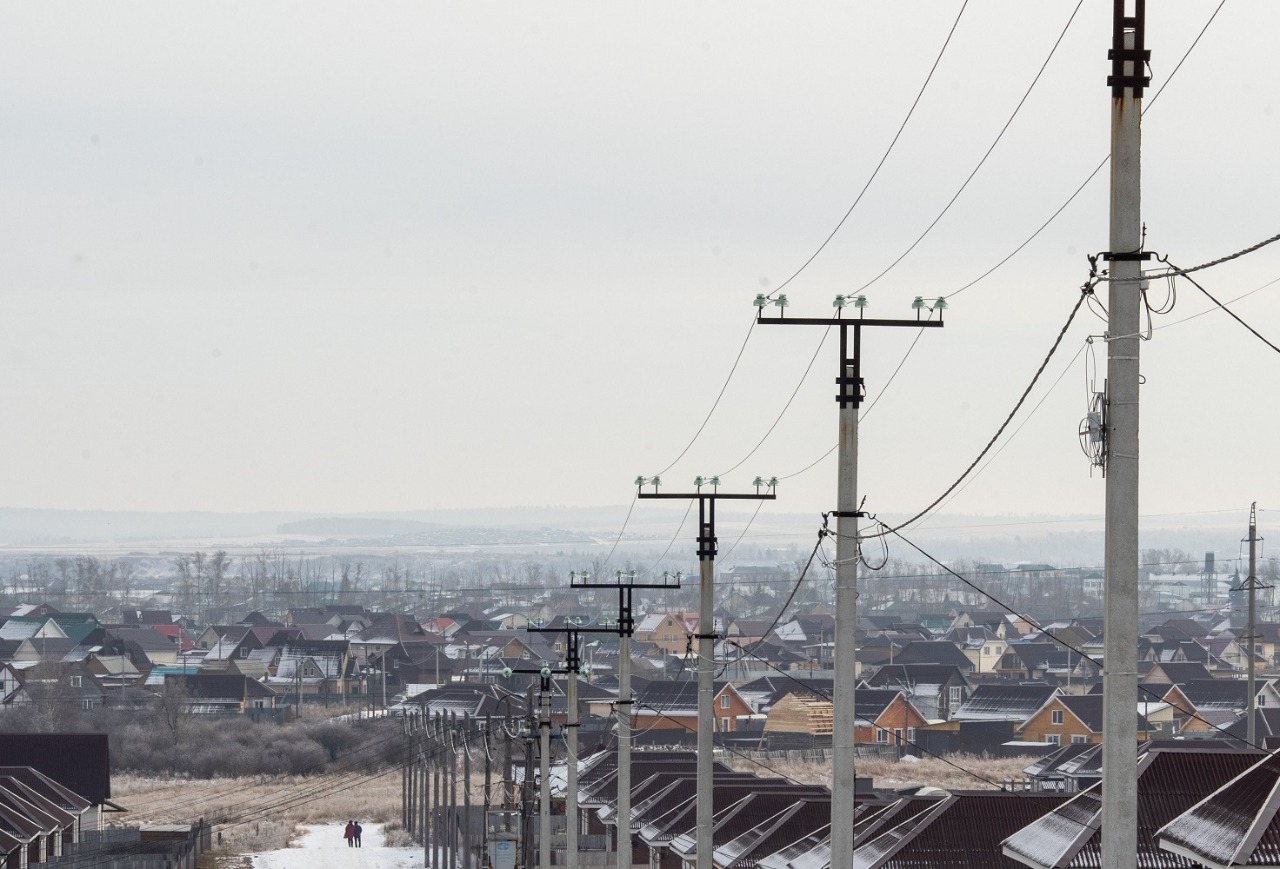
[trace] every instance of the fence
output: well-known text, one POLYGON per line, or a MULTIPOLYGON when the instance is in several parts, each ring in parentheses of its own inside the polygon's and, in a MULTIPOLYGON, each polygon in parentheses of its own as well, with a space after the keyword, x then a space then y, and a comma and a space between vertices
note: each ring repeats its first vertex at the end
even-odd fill
POLYGON ((144 831, 134 828, 121 828, 85 832, 80 842, 64 846, 64 855, 49 858, 42 866, 77 868, 92 866, 96 869, 195 869, 200 855, 211 846, 210 825, 202 821, 185 831, 181 830, 144 831))

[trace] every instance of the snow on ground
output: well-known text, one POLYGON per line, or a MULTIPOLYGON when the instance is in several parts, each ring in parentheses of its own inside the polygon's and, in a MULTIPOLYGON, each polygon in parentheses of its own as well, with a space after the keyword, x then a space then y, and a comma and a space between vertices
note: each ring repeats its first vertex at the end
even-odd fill
POLYGON ((252 855, 252 866, 256 869, 404 869, 423 866, 422 848, 385 847, 381 824, 363 824, 362 847, 357 849, 348 846, 343 837, 345 822, 326 825, 305 825, 301 827, 302 834, 296 847, 252 855))

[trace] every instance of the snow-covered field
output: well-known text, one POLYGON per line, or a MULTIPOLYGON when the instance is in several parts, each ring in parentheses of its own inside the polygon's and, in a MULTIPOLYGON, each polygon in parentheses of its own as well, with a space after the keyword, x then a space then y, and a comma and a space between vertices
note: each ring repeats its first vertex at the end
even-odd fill
POLYGON ((349 847, 343 837, 344 824, 336 823, 328 825, 306 825, 296 847, 252 855, 252 866, 256 869, 402 869, 423 867, 422 848, 385 847, 381 824, 363 824, 362 847, 358 849, 349 847))

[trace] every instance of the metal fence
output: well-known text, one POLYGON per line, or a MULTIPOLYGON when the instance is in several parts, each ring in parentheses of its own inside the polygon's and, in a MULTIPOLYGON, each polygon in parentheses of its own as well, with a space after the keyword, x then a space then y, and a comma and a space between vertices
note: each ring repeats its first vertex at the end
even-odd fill
POLYGON ((115 828, 102 831, 89 831, 84 833, 80 842, 64 845, 62 856, 50 857, 42 866, 84 869, 87 865, 99 869, 195 869, 200 856, 211 844, 210 824, 202 822, 193 826, 187 835, 152 837, 135 828, 115 828))

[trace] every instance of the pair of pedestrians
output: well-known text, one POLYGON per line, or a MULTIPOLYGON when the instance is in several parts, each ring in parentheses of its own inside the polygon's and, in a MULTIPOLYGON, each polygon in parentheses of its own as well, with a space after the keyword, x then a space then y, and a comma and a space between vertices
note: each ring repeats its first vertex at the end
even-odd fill
POLYGON ((344 830, 344 836, 349 847, 361 847, 362 826, 353 820, 350 820, 344 830))

